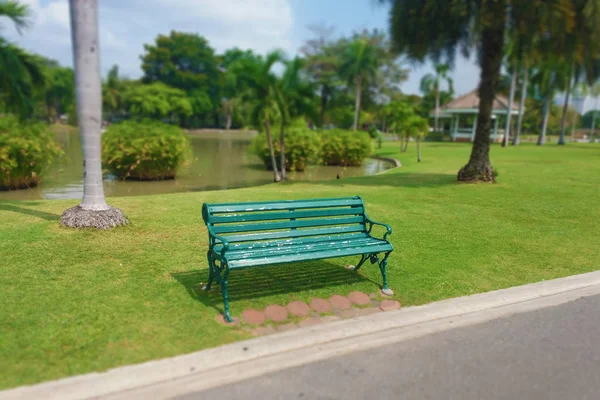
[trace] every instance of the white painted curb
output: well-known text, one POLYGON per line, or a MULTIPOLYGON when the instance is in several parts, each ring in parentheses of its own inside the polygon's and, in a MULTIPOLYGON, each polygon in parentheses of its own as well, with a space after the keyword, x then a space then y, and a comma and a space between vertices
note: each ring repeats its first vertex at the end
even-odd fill
POLYGON ((426 305, 370 315, 257 338, 181 356, 113 369, 100 373, 93 373, 0 392, 0 400, 45 398, 65 400, 69 399, 108 398, 120 399, 147 398, 164 398, 209 388, 321 359, 408 339, 461 326, 466 326, 526 311, 564 303, 582 297, 600 294, 600 271, 438 302, 426 305))

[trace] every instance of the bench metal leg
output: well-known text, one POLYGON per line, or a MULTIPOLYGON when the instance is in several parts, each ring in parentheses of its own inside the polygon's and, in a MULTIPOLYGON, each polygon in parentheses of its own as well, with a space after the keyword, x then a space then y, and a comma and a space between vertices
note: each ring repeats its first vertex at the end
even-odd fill
POLYGON ((203 287, 203 290, 208 291, 211 287, 215 276, 214 259, 213 261, 210 249, 207 253, 207 257, 209 266, 209 276, 207 284, 203 287))
POLYGON ((361 258, 359 262, 356 266, 352 267, 351 270, 355 271, 359 270, 359 269, 364 263, 368 258, 368 255, 364 254, 360 256, 362 257, 361 258))
POLYGON ((389 252, 385 254, 384 258, 380 261, 379 266, 382 276, 383 282, 382 289, 382 293, 386 295, 393 295, 393 291, 388 287, 386 269, 387 264, 387 260, 390 254, 390 252, 389 252))
POLYGON ((228 276, 229 270, 226 265, 225 267, 223 276, 221 280, 221 286, 224 302, 224 316, 226 321, 229 322, 233 322, 233 320, 230 314, 229 306, 228 301, 228 276))

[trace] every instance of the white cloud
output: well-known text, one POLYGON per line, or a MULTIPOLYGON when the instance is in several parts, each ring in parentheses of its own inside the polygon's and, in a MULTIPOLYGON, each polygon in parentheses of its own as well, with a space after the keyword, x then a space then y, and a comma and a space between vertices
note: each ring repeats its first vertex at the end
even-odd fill
MULTIPOLYGON (((292 36, 293 18, 290 0, 100 0, 99 7, 100 48, 102 68, 105 72, 114 64, 118 64, 122 72, 131 77, 141 76, 139 56, 143 53, 143 43, 153 43, 157 34, 167 34, 172 30, 197 33, 207 38, 211 45, 220 52, 232 47, 249 48, 262 54, 276 47, 292 53, 296 50, 292 36)), ((27 49, 58 60, 64 65, 72 65, 68 0, 22 0, 32 8, 32 27, 20 36, 10 28, 5 32, 11 39, 27 49)))

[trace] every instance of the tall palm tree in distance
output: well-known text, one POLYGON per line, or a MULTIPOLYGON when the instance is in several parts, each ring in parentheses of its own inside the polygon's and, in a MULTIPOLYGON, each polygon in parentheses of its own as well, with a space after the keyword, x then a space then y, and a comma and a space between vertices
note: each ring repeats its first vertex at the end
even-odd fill
POLYGON ((383 55, 380 48, 372 44, 365 34, 363 37, 356 38, 347 43, 343 52, 342 59, 339 71, 340 75, 345 78, 350 86, 355 88, 356 93, 355 104, 355 112, 354 117, 353 130, 357 131, 359 124, 362 91, 363 85, 367 85, 369 81, 375 79, 377 71, 383 60, 383 55))
POLYGON ((70 0, 70 15, 76 87, 77 113, 84 160, 83 198, 81 204, 65 211, 61 218, 61 222, 64 226, 79 228, 91 227, 105 229, 127 224, 128 221, 121 210, 109 206, 104 197, 101 161, 101 136, 102 102, 98 34, 97 0, 70 0))
POLYGON ((435 96, 435 111, 434 128, 437 133, 439 130, 439 119, 440 97, 440 85, 442 80, 447 82, 448 88, 448 92, 453 93, 453 80, 449 77, 450 65, 437 63, 434 66, 435 74, 427 74, 420 80, 420 89, 423 94, 433 93, 435 96))
POLYGON ((278 77, 273 73, 273 68, 276 64, 284 61, 284 55, 279 51, 273 51, 267 54, 265 58, 259 58, 246 61, 238 67, 238 78, 246 84, 248 89, 244 94, 245 100, 253 104, 252 116, 256 124, 264 124, 270 153, 275 183, 281 180, 276 161, 273 144, 271 128, 271 122, 278 111, 277 107, 278 93, 278 77))

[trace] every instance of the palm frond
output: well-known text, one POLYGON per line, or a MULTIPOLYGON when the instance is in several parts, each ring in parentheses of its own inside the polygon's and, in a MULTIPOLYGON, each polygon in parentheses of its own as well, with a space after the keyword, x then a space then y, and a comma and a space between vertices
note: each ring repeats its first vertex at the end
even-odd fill
POLYGON ((12 0, 2 0, 0 3, 0 17, 6 17, 14 23, 15 27, 20 34, 23 29, 27 28, 29 25, 30 9, 28 5, 20 3, 16 1, 12 0))

